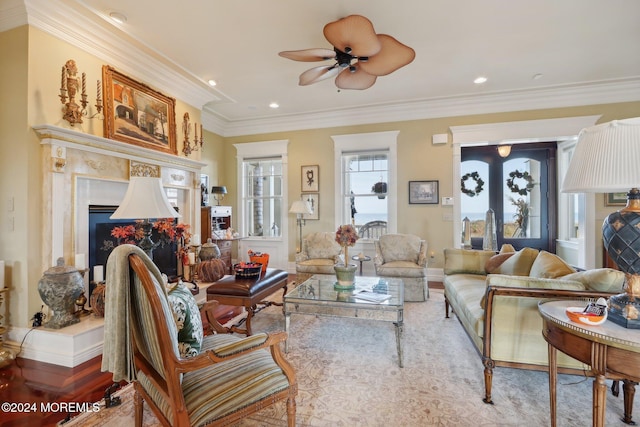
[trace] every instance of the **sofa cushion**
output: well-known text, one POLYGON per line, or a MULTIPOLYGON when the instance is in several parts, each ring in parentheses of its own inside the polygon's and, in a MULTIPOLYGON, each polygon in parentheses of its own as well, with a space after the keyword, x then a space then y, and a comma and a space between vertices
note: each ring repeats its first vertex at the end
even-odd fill
POLYGON ((530 277, 549 278, 555 278, 565 276, 568 274, 574 273, 576 270, 566 263, 563 259, 556 255, 543 250, 544 251, 540 251, 532 265, 529 274, 530 277))
POLYGON ((461 274, 472 274, 483 275, 486 273, 485 268, 485 263, 497 253, 492 251, 448 248, 444 250, 445 259, 444 274, 446 275, 461 274))
MULTIPOLYGON (((586 287, 580 281, 573 280, 541 278, 537 278, 526 276, 518 276, 498 274, 491 274, 487 276, 486 283, 487 286, 496 286, 518 288, 556 289, 565 290, 585 290, 586 287)), ((486 301, 484 294, 480 301, 480 305, 484 310, 486 301)))
POLYGON ((621 271, 609 268, 601 268, 597 269, 594 269, 572 273, 562 277, 563 280, 575 280, 583 283, 587 289, 596 291, 617 293, 622 292, 625 276, 621 271))
POLYGON ((516 251, 513 245, 505 243, 505 244, 502 245, 500 251, 498 252, 502 254, 507 253, 512 253, 516 252, 516 251))
POLYGON ((380 237, 379 240, 379 247, 385 264, 394 261, 410 261, 417 264, 420 252, 422 241, 418 236, 405 234, 388 234, 380 237))
POLYGON ((376 274, 380 276, 389 277, 426 277, 426 269, 422 267, 414 262, 404 261, 393 261, 391 262, 385 263, 377 267, 376 274))
POLYGON ((203 327, 200 313, 195 298, 191 293, 184 283, 180 282, 169 290, 168 295, 168 300, 173 312, 173 316, 178 330, 178 347, 181 357, 185 358, 195 356, 199 354, 201 349, 203 338, 203 327))
POLYGON ((537 256, 539 251, 536 249, 526 247, 516 252, 492 271, 489 273, 496 274, 500 274, 520 276, 528 276, 532 266, 537 256))

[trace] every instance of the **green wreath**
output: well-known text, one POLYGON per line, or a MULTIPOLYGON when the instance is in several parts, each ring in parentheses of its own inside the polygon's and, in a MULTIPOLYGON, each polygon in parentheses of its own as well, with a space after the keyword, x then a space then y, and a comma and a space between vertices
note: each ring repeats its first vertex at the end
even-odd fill
POLYGON ((478 172, 471 172, 464 175, 461 179, 461 192, 469 196, 469 197, 473 197, 477 195, 482 192, 483 188, 484 182, 480 177, 478 172), (465 183, 468 179, 472 179, 476 184, 475 188, 472 190, 466 188, 465 183))
POLYGON ((526 171, 522 172, 516 170, 509 173, 509 177, 506 181, 507 186, 511 192, 524 196, 533 189, 534 185, 533 177, 526 171), (526 182, 526 187, 521 189, 514 181, 516 179, 524 179, 526 182))

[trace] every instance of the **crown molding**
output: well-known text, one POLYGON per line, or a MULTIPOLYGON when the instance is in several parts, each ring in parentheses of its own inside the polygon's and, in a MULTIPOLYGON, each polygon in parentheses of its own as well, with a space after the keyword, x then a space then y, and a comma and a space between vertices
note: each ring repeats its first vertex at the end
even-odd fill
POLYGON ((236 121, 224 122, 212 112, 206 109, 203 110, 203 120, 217 121, 218 126, 215 132, 226 137, 285 131, 313 129, 387 122, 405 121, 469 115, 556 108, 624 102, 640 101, 640 76, 638 78, 556 87, 500 93, 431 99, 401 104, 369 106, 352 109, 236 121))

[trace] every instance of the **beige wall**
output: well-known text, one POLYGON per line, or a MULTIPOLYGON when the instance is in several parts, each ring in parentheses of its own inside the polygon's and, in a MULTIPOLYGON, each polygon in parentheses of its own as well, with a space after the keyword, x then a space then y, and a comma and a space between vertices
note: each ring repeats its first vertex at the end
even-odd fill
MULTIPOLYGON (((69 59, 76 59, 79 71, 87 74, 87 91, 90 103, 95 104, 95 82, 100 78, 103 61, 36 29, 24 26, 0 34, 0 54, 3 59, 0 69, 0 92, 5 100, 0 107, 0 258, 6 261, 7 284, 13 288, 10 294, 10 323, 22 327, 30 326, 30 318, 42 305, 37 290, 37 283, 43 271, 51 266, 42 261, 43 217, 47 209, 42 196, 43 173, 42 152, 39 141, 31 127, 41 123, 71 128, 62 118, 61 105, 58 97, 61 66, 69 59), (9 210, 9 200, 13 202, 13 211, 9 210)), ((408 205, 408 180, 439 180, 441 196, 451 195, 453 190, 452 173, 452 144, 437 146, 431 144, 432 134, 447 133, 450 126, 597 114, 602 114, 602 121, 640 116, 640 102, 534 111, 444 118, 266 134, 227 138, 205 131, 204 150, 190 156, 208 163, 202 172, 210 176, 210 184, 226 185, 230 192, 224 202, 237 210, 236 189, 236 151, 232 144, 281 139, 289 139, 289 200, 298 199, 300 192, 300 165, 318 164, 320 168, 320 221, 308 221, 305 232, 335 229, 333 199, 334 183, 332 135, 393 130, 399 130, 398 159, 398 200, 399 232, 416 234, 426 239, 436 256, 430 267, 442 267, 442 250, 453 245, 451 223, 443 222, 442 217, 452 209, 441 205, 408 205)), ((182 148, 181 124, 184 113, 189 112, 192 122, 200 122, 200 110, 177 100, 176 111, 178 150, 182 148)), ((102 136, 102 122, 95 119, 73 129, 102 136)), ((296 232, 294 221, 289 222, 289 260, 293 259, 296 232)), ((604 198, 599 196, 597 221, 601 222, 610 209, 604 207, 604 198)), ((53 224, 64 228, 65 233, 71 233, 69 224, 53 224)))
MULTIPOLYGON (((223 180, 232 194, 229 201, 235 206, 236 178, 236 151, 233 144, 284 139, 289 140, 288 161, 288 197, 290 202, 300 197, 300 165, 318 164, 320 172, 320 221, 307 221, 303 232, 334 231, 334 168, 332 135, 398 130, 398 182, 395 189, 398 193, 398 232, 416 234, 428 241, 429 253, 433 251, 435 258, 430 261, 429 267, 439 268, 443 266, 443 250, 454 245, 452 238, 452 223, 443 221, 443 215, 452 212, 452 208, 440 205, 408 205, 408 180, 438 180, 440 196, 452 196, 454 187, 453 177, 451 134, 447 145, 432 145, 431 138, 433 134, 449 133, 449 126, 467 125, 602 114, 601 122, 631 117, 640 116, 640 102, 626 103, 567 108, 430 119, 401 122, 275 133, 226 138, 224 154, 226 167, 223 180)), ((598 233, 603 219, 613 209, 604 207, 604 197, 598 194, 597 227, 598 233)), ((289 259, 294 260, 296 232, 295 221, 289 221, 289 259)), ((598 261, 603 255, 599 251, 598 261)))

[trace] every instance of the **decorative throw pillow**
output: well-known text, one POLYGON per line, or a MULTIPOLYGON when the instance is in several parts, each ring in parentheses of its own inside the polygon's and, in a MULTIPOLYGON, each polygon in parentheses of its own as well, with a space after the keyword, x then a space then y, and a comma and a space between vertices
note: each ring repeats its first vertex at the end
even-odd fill
POLYGON ((503 244, 501 247, 500 252, 498 252, 502 254, 507 253, 512 253, 516 252, 515 248, 510 244, 503 244))
POLYGON ((587 289, 596 291, 617 293, 618 292, 622 292, 625 276, 621 271, 609 268, 598 268, 589 270, 576 272, 562 277, 563 280, 575 280, 584 284, 587 289))
POLYGON ((203 338, 203 326, 199 310, 196 301, 194 297, 184 283, 180 282, 169 290, 168 295, 169 303, 172 309, 174 318, 178 331, 178 346, 181 357, 186 358, 195 356, 199 354, 201 349, 203 338))
POLYGON ((515 254, 515 252, 508 252, 504 253, 500 253, 491 257, 485 264, 485 271, 490 274, 494 272, 502 263, 515 254))
POLYGON ((576 270, 569 265, 561 258, 558 255, 550 253, 546 251, 540 251, 540 252, 533 263, 529 274, 531 277, 546 278, 558 278, 575 272, 576 270))
POLYGON ((494 274, 500 274, 520 276, 528 276, 531 269, 531 267, 537 256, 539 251, 536 249, 526 247, 516 252, 491 272, 494 274))

